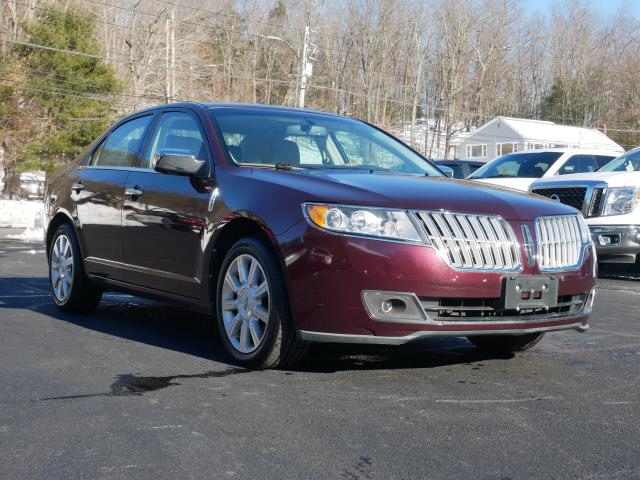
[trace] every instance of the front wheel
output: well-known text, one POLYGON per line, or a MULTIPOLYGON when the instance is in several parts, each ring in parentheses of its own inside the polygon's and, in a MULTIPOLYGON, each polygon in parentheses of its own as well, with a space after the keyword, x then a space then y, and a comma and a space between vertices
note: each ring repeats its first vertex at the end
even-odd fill
POLYGON ((276 256, 264 242, 250 236, 235 243, 225 257, 218 277, 216 301, 216 314, 218 326, 225 348, 237 363, 243 366, 253 368, 268 368, 289 366, 302 359, 307 349, 307 344, 298 339, 291 314, 290 305, 282 271, 276 256))
POLYGON ((524 351, 529 349, 538 344, 543 337, 545 333, 529 333, 531 334, 513 335, 497 335, 475 336, 466 337, 470 342, 483 351, 490 353, 506 353, 524 351))
POLYGON ((65 223, 59 226, 54 233, 50 246, 49 255, 49 283, 54 302, 59 309, 66 312, 88 312, 94 309, 100 301, 103 292, 95 287, 85 273, 83 262, 75 232, 71 226, 65 223))

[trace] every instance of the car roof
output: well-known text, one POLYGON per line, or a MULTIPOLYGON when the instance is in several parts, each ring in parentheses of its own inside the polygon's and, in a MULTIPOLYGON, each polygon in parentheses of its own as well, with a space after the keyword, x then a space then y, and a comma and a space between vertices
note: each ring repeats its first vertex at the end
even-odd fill
POLYGON ((280 111, 301 112, 329 116, 339 118, 347 118, 356 121, 363 121, 357 118, 344 116, 329 112, 303 108, 272 105, 243 103, 221 102, 175 102, 177 103, 159 104, 131 113, 122 118, 127 118, 141 113, 152 112, 161 109, 169 108, 192 107, 207 109, 227 108, 248 109, 252 109, 270 111, 280 111))
POLYGON ((603 149, 594 149, 572 148, 548 148, 544 149, 522 150, 508 153, 514 155, 537 153, 571 153, 591 155, 609 155, 618 156, 621 154, 618 152, 613 150, 603 149))

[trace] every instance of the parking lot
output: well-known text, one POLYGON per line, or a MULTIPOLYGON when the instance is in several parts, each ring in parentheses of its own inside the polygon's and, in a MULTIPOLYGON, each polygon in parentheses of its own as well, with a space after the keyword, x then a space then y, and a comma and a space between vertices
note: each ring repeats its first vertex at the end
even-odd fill
POLYGON ((65 315, 55 310, 47 289, 45 256, 41 244, 7 239, 3 229, 0 242, 0 478, 36 479, 41 478, 291 478, 370 479, 449 478, 488 479, 570 478, 609 479, 640 478, 640 403, 639 380, 640 352, 640 282, 631 275, 612 275, 601 279, 590 331, 551 333, 532 351, 510 358, 486 358, 464 339, 432 339, 404 348, 316 346, 303 364, 290 371, 253 371, 236 368, 227 359, 209 318, 154 302, 118 294, 107 294, 96 313, 85 316, 65 315))

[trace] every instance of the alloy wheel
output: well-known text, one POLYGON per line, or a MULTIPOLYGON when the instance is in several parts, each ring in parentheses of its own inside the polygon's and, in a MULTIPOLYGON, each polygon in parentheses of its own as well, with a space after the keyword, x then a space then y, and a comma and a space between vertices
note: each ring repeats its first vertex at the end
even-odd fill
POLYGON ((270 289, 268 279, 262 267, 256 258, 248 254, 241 254, 230 263, 226 270, 222 290, 222 303, 221 308, 226 335, 233 347, 238 351, 244 354, 250 354, 258 348, 264 338, 269 320, 270 304, 270 289))
POLYGON ((51 252, 50 278, 53 294, 59 302, 64 302, 69 296, 72 288, 74 264, 73 252, 70 240, 66 235, 62 234, 57 237, 51 252))

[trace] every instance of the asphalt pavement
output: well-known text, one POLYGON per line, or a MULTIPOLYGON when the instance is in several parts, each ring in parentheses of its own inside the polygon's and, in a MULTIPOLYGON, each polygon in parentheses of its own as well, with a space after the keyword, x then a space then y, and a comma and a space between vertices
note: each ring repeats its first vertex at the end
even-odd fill
POLYGON ((174 307, 121 294, 107 294, 95 314, 80 316, 60 313, 52 304, 47 287, 45 257, 42 244, 6 239, 7 230, 0 230, 0 245, 0 479, 473 479, 640 479, 640 275, 627 273, 600 280, 591 329, 583 334, 571 331, 548 334, 534 350, 514 356, 485 357, 464 339, 427 339, 416 345, 395 348, 315 346, 304 363, 292 370, 251 371, 235 367, 224 353, 210 318, 174 307))

